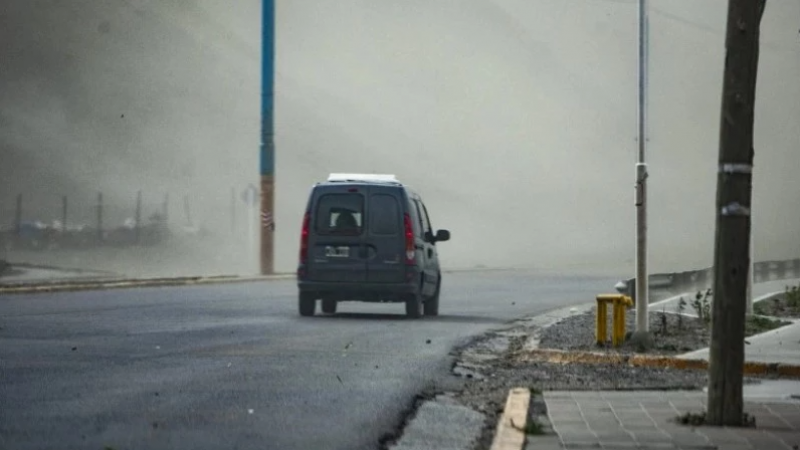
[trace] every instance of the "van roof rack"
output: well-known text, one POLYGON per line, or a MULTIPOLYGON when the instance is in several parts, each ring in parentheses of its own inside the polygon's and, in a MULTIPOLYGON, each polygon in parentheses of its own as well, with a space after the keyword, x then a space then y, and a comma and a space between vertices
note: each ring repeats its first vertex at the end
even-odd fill
POLYGON ((401 183, 394 174, 369 174, 347 173, 330 173, 327 179, 328 182, 371 182, 395 184, 401 185, 401 183))

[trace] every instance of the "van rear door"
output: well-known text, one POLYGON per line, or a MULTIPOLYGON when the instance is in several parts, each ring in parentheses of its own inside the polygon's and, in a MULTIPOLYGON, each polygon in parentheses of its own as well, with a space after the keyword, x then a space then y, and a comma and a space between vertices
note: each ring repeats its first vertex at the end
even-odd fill
POLYGON ((367 253, 367 281, 377 283, 402 283, 405 279, 403 220, 401 204, 402 196, 402 190, 395 187, 373 186, 369 189, 366 249, 367 253))
POLYGON ((312 211, 313 221, 310 225, 308 278, 315 281, 338 282, 365 282, 367 270, 364 246, 366 234, 365 225, 368 190, 366 186, 355 187, 351 186, 327 186, 320 189, 312 211))

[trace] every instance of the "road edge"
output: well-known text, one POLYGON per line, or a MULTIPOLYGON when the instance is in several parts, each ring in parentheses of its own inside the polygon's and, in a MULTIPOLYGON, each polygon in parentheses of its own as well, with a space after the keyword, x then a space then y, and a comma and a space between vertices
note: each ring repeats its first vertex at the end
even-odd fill
MULTIPOLYGON (((582 351, 569 351, 554 349, 523 349, 513 356, 519 360, 526 361, 541 361, 560 364, 626 364, 637 367, 668 368, 682 370, 707 370, 709 362, 704 358, 682 358, 678 355, 673 356, 633 354, 618 354, 582 351)), ((743 369, 743 375, 766 375, 791 378, 800 378, 800 365, 775 362, 745 362, 743 369)))
POLYGON ((509 391, 503 412, 496 426, 495 433, 490 450, 520 450, 524 448, 526 441, 526 435, 525 431, 527 426, 528 414, 531 396, 530 390, 525 388, 514 388, 509 391))
POLYGON ((296 278, 295 274, 280 274, 274 275, 245 277, 239 276, 209 276, 134 279, 84 280, 57 281, 50 283, 26 284, 14 284, 0 285, 0 295, 11 294, 24 294, 47 293, 77 291, 103 290, 142 287, 163 287, 236 283, 283 280, 296 278))

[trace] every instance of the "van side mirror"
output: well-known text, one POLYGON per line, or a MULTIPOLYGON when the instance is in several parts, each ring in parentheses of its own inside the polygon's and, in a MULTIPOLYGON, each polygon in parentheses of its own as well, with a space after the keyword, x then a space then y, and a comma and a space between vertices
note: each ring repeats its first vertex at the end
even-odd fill
POLYGON ((435 241, 440 242, 442 242, 450 240, 450 231, 441 229, 436 232, 435 239, 435 241))

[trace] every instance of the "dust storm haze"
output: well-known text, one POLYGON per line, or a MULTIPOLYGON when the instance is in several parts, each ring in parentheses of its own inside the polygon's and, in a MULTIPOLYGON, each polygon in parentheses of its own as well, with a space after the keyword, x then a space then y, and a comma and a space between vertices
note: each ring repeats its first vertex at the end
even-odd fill
MULTIPOLYGON (((403 0, 281 0, 277 2, 275 108, 276 178, 276 271, 294 270, 302 211, 310 185, 334 171, 393 173, 424 195, 435 228, 450 228, 454 239, 442 245, 441 256, 446 267, 513 266, 632 275, 634 248, 633 182, 636 153, 637 13, 636 0, 403 0)), ((238 196, 249 183, 257 184, 260 88, 260 1, 49 1, 5 0, 0 8, 0 216, 5 226, 13 221, 16 194, 24 193, 26 219, 57 219, 62 194, 76 204, 75 220, 92 221, 97 192, 102 190, 110 224, 129 218, 137 190, 143 190, 147 215, 170 194, 170 227, 189 225, 182 198, 189 198, 191 223, 209 230, 209 236, 194 239, 163 259, 172 270, 193 273, 255 273, 257 268, 255 249, 248 245, 245 206, 238 196), (235 226, 231 219, 231 188, 237 197, 235 226)), ((726 1, 720 0, 650 0, 649 165, 650 271, 680 270, 711 265, 726 1)), ((770 0, 763 20, 756 126, 753 224, 756 260, 800 256, 800 176, 800 1, 770 0)), ((149 264, 144 253, 123 269, 136 272, 149 264)))

